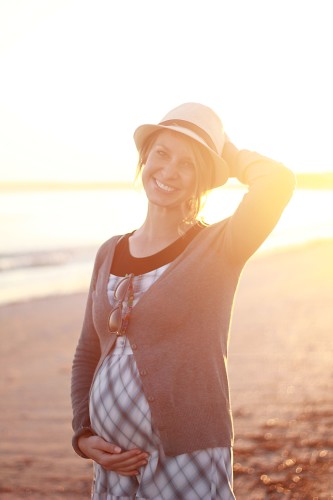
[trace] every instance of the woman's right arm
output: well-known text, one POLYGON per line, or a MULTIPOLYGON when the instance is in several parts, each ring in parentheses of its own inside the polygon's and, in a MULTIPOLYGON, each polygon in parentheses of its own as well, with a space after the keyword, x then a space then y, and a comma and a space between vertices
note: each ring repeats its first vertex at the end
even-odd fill
POLYGON ((73 414, 72 426, 74 433, 72 443, 75 451, 81 456, 87 458, 81 451, 78 445, 78 440, 80 436, 93 434, 90 424, 89 409, 89 394, 93 376, 101 354, 99 339, 93 323, 92 312, 92 295, 95 288, 98 274, 99 264, 99 252, 96 258, 90 286, 82 329, 73 360, 71 384, 71 395, 73 414))
POLYGON ((102 247, 96 258, 87 301, 82 330, 74 357, 72 370, 71 393, 73 412, 73 426, 74 434, 72 442, 73 447, 77 454, 84 458, 89 458, 100 464, 107 470, 112 470, 124 476, 138 475, 138 468, 147 463, 148 454, 142 450, 137 448, 123 451, 116 444, 110 443, 95 434, 91 426, 89 411, 89 399, 90 389, 94 374, 101 355, 99 339, 93 323, 92 310, 92 296, 98 277, 98 271, 102 258, 102 247))

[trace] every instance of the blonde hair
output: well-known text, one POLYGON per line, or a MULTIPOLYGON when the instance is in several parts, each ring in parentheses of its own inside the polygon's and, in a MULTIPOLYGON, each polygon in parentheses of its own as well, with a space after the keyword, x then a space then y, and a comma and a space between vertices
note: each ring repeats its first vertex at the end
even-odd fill
MULTIPOLYGON (((183 225, 193 224, 198 220, 205 222, 198 216, 204 205, 206 200, 207 192, 211 189, 214 184, 214 167, 213 162, 208 151, 206 151, 205 147, 188 137, 184 136, 184 140, 190 144, 195 160, 194 166, 196 179, 194 196, 188 201, 188 213, 183 220, 183 225)), ((139 152, 136 174, 136 180, 140 177, 142 169, 144 166, 150 151, 158 136, 161 132, 161 129, 152 133, 147 139, 139 152)))

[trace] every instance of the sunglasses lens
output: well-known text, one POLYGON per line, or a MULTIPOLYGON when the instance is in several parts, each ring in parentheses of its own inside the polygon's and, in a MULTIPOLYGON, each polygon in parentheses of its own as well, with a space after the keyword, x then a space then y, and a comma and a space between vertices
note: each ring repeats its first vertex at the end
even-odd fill
POLYGON ((111 333, 115 333, 119 331, 120 330, 122 317, 121 312, 121 307, 119 306, 111 312, 109 319, 109 324, 108 322, 109 329, 111 333))
POLYGON ((126 277, 119 282, 114 292, 114 298, 117 300, 124 300, 129 285, 129 281, 130 281, 128 277, 126 277))
POLYGON ((114 308, 109 317, 108 328, 111 333, 117 333, 117 335, 122 335, 121 328, 122 330, 122 305, 125 298, 131 282, 131 277, 134 275, 129 275, 124 278, 120 280, 114 291, 114 299, 118 305, 114 308))

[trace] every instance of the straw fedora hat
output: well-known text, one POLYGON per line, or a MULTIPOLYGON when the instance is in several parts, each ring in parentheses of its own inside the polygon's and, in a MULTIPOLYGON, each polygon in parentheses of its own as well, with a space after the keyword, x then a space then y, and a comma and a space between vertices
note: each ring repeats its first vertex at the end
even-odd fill
POLYGON ((222 152, 225 141, 225 136, 222 122, 216 113, 208 107, 198 103, 185 103, 171 110, 157 125, 149 124, 145 124, 138 127, 134 133, 134 140, 138 151, 140 151, 148 137, 154 132, 158 130, 172 130, 189 137, 204 146, 212 158, 215 169, 215 176, 212 188, 223 185, 228 180, 229 169, 227 164, 222 157, 222 152))

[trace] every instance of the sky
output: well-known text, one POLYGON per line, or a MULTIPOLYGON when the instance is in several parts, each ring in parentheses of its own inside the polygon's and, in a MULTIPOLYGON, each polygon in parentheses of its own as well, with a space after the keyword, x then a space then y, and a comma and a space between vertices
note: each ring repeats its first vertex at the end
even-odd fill
POLYGON ((323 0, 158 0, 0 0, 0 181, 131 181, 134 176, 137 155, 132 137, 136 127, 143 123, 156 123, 171 109, 183 102, 194 101, 208 105, 218 113, 231 140, 240 148, 252 149, 283 162, 296 172, 333 171, 332 134, 333 96, 331 0, 323 0))

